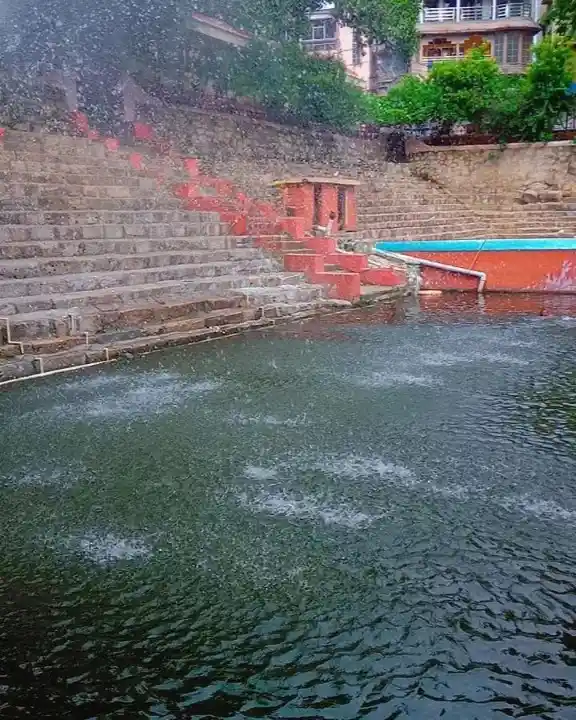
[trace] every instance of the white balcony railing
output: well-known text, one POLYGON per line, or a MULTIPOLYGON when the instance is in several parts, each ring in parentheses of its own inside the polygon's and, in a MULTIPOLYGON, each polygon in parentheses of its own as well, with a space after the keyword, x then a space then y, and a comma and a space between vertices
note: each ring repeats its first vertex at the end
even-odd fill
POLYGON ((531 6, 522 2, 517 2, 515 3, 508 3, 504 5, 498 5, 496 9, 496 19, 503 19, 515 17, 531 17, 531 6))
POLYGON ((477 20, 490 19, 491 12, 490 8, 486 10, 482 5, 473 6, 463 7, 460 8, 460 21, 472 21, 477 20))
POLYGON ((532 17, 532 12, 530 3, 522 2, 513 2, 509 3, 496 5, 495 12, 493 6, 481 5, 464 6, 459 8, 459 14, 455 7, 435 8, 430 8, 424 7, 421 13, 420 22, 462 22, 488 20, 498 20, 510 18, 525 17, 532 17))
POLYGON ((423 8, 423 22, 452 22, 456 21, 456 8, 423 8))

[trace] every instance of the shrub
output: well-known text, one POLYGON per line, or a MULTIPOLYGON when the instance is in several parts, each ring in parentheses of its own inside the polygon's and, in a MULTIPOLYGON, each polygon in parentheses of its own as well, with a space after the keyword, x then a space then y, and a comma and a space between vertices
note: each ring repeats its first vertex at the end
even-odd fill
POLYGON ((371 117, 371 99, 347 75, 341 62, 309 55, 296 43, 277 44, 271 45, 264 42, 254 42, 243 51, 230 83, 231 88, 237 95, 250 97, 265 107, 304 123, 320 123, 338 129, 348 129, 371 117))
POLYGON ((554 127, 562 116, 576 112, 576 98, 567 92, 572 82, 574 57, 570 41, 560 37, 547 37, 535 47, 535 58, 525 75, 509 76, 502 73, 494 59, 487 56, 482 48, 474 49, 460 60, 435 63, 426 80, 407 77, 386 96, 375 101, 374 115, 377 123, 384 125, 414 125, 430 122, 438 123, 444 133, 448 133, 457 122, 472 125, 475 129, 497 135, 501 141, 520 139, 533 141, 551 139, 554 127))
POLYGON ((562 115, 574 113, 576 106, 574 97, 567 92, 571 84, 574 71, 574 57, 571 41, 566 38, 551 36, 546 38, 536 46, 534 60, 527 70, 525 86, 518 114, 522 119, 522 137, 529 140, 547 140, 552 138, 552 132, 562 115))

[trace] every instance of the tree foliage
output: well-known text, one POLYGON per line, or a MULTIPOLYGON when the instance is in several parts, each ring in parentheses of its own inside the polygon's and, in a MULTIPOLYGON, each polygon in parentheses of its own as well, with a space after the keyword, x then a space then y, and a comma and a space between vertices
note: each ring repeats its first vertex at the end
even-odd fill
POLYGON ((435 87, 417 76, 405 75, 400 82, 391 89, 385 97, 374 97, 372 101, 372 113, 374 122, 383 126, 404 125, 420 125, 430 121, 434 116, 439 104, 435 87))
MULTIPOLYGON (((310 13, 322 6, 322 0, 229 0, 225 3, 216 0, 4 0, 4 51, 21 60, 52 60, 56 55, 75 63, 89 61, 115 65, 124 64, 134 54, 146 53, 152 47, 165 53, 186 41, 185 19, 194 11, 203 12, 251 32, 258 38, 281 40, 295 40, 306 36, 310 13)), ((419 0, 338 0, 336 8, 337 16, 351 25, 371 40, 390 41, 410 52, 414 47, 419 0)))
POLYGON ((519 115, 525 124, 524 132, 525 136, 538 139, 550 139, 554 126, 562 115, 572 113, 576 108, 574 97, 566 92, 572 82, 574 71, 574 56, 571 42, 566 38, 551 36, 543 41, 536 47, 535 60, 528 69, 519 115))
POLYGON ((280 115, 305 123, 321 123, 339 129, 350 128, 364 119, 368 111, 368 96, 348 77, 342 63, 309 55, 296 43, 287 43, 280 46, 271 46, 264 42, 254 42, 242 52, 240 60, 231 76, 230 85, 235 94, 249 97, 280 115))
POLYGON ((546 27, 561 35, 569 37, 576 37, 576 0, 554 0, 554 1, 542 18, 542 24, 546 27))
POLYGON ((342 21, 356 29, 370 41, 381 43, 385 42, 402 51, 406 57, 410 57, 416 49, 417 41, 416 26, 420 9, 420 0, 336 0, 336 8, 338 15, 342 21))
POLYGON ((573 113, 576 109, 574 97, 567 92, 572 80, 573 53, 570 42, 565 38, 553 36, 546 38, 536 46, 534 60, 523 76, 508 76, 501 72, 494 59, 486 55, 482 48, 474 49, 462 59, 435 63, 426 79, 406 78, 386 96, 375 101, 374 114, 378 123, 385 125, 418 125, 427 122, 436 124, 447 134, 456 123, 469 124, 478 130, 497 135, 502 140, 548 140, 552 135, 553 129, 563 115, 573 113))

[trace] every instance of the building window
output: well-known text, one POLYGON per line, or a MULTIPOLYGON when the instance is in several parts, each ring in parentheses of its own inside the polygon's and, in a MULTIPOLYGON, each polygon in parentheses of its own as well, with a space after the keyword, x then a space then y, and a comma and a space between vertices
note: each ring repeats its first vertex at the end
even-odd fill
POLYGON ((332 17, 319 20, 313 20, 311 24, 312 25, 311 32, 311 40, 314 41, 321 42, 336 39, 336 22, 332 17))
POLYGON ((493 44, 494 50, 494 56, 496 60, 499 64, 503 64, 504 60, 504 34, 499 33, 495 35, 493 44))
POLYGON ((494 37, 494 57, 499 64, 506 66, 513 66, 524 67, 530 63, 532 59, 532 38, 528 35, 515 32, 509 33, 497 33, 494 37))
POLYGON ((511 65, 519 63, 520 59, 520 38, 519 34, 515 33, 508 33, 506 40, 506 63, 511 65))
POLYGON ((352 61, 354 65, 360 65, 362 61, 362 42, 359 33, 354 32, 352 47, 352 61))
POLYGON ((522 65, 525 66, 529 65, 532 61, 532 40, 527 36, 522 37, 522 65))

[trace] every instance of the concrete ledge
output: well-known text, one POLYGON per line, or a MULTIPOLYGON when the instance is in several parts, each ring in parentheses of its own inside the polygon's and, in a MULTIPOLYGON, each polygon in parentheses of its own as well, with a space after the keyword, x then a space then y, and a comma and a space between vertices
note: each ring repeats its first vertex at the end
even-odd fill
POLYGON ((568 140, 565 141, 535 142, 531 143, 529 142, 502 144, 483 144, 469 145, 437 146, 427 145, 422 141, 410 145, 409 150, 411 155, 422 153, 446 153, 500 151, 531 148, 567 147, 572 146, 576 149, 576 145, 568 140))

